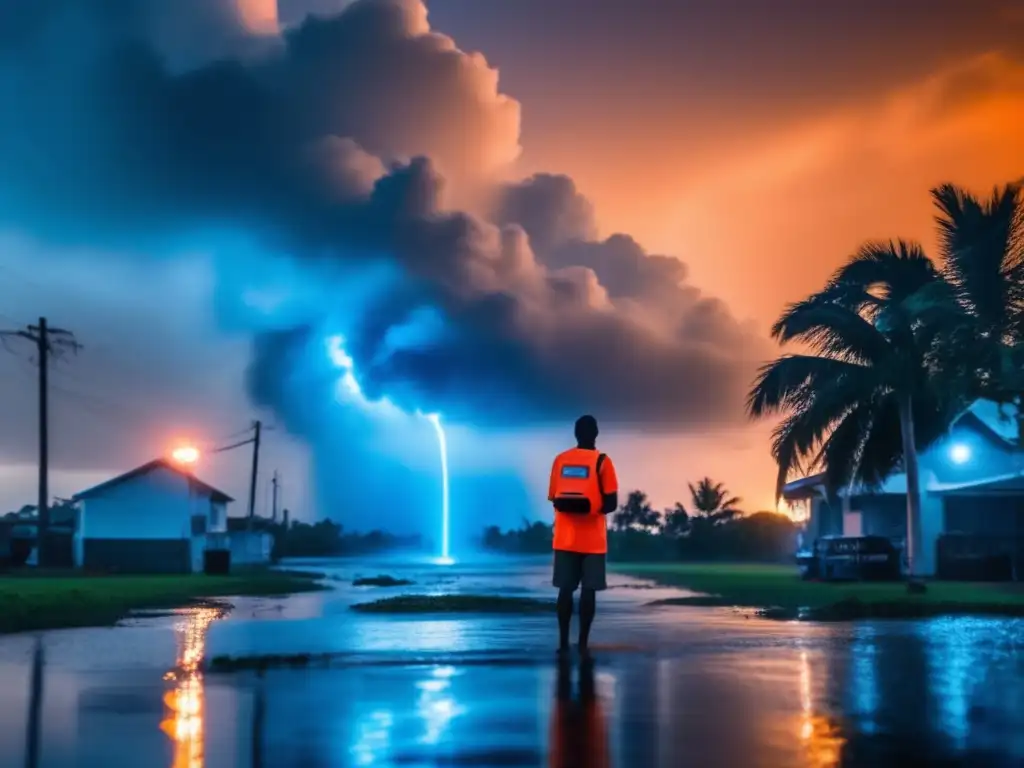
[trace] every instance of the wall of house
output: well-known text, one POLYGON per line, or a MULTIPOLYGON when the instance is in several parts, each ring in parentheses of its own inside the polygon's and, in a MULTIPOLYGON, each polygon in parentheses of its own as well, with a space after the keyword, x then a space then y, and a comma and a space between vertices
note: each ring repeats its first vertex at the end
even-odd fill
POLYGON ((209 526, 209 533, 223 533, 227 531, 227 505, 225 502, 211 501, 211 512, 209 526))
POLYGON ((842 534, 842 506, 838 499, 830 501, 817 497, 812 500, 811 513, 807 529, 807 537, 808 543, 812 543, 817 537, 842 534))
POLYGON ((261 532, 237 531, 230 534, 231 566, 262 565, 269 563, 273 544, 273 538, 269 533, 261 532))
POLYGON ((83 541, 83 566, 91 571, 119 573, 158 573, 177 574, 195 572, 190 555, 192 540, 183 538, 169 539, 140 538, 134 539, 102 539, 90 538, 83 541))
POLYGON ((191 537, 189 482, 186 478, 169 470, 158 468, 146 474, 125 481, 80 502, 82 511, 79 534, 86 539, 181 539, 191 537))
POLYGON ((1014 538, 1024 536, 1024 496, 979 495, 950 495, 944 498, 944 532, 996 538, 1014 538))
POLYGON ((902 540, 906 533, 906 496, 898 494, 878 494, 874 495, 858 495, 850 498, 850 511, 861 512, 861 535, 882 536, 896 540, 902 540))

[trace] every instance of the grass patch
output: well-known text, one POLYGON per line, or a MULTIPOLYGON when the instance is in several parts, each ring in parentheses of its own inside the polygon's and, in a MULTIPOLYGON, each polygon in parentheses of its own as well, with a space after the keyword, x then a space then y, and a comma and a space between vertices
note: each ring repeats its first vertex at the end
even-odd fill
POLYGON ((521 597, 455 594, 457 595, 403 595, 352 605, 352 610, 369 613, 408 614, 443 613, 501 613, 505 614, 542 613, 552 613, 555 609, 554 602, 521 597))
POLYGON ((917 618, 942 615, 963 614, 1024 616, 1024 592, 1008 584, 959 582, 930 582, 924 594, 908 594, 906 584, 901 582, 863 582, 833 583, 806 581, 800 579, 796 568, 782 565, 705 563, 640 563, 615 565, 615 570, 621 573, 654 581, 662 585, 688 589, 701 595, 657 602, 661 604, 705 605, 757 608, 765 616, 772 618, 800 618, 825 621, 833 621, 869 618, 917 618))
POLYGON ((414 584, 414 582, 406 579, 401 579, 386 575, 380 575, 373 577, 364 577, 353 579, 353 585, 359 587, 363 586, 384 587, 389 587, 408 586, 414 584))
POLYGON ((107 576, 30 574, 0 577, 0 633, 6 633, 75 627, 112 625, 135 611, 152 611, 205 603, 215 597, 281 595, 321 589, 317 581, 319 574, 269 570, 254 570, 225 576, 203 575, 123 575, 107 576))

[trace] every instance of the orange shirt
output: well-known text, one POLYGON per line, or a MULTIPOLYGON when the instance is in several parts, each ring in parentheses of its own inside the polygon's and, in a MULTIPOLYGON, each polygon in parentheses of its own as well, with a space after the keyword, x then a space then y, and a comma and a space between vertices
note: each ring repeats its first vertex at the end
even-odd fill
POLYGON ((566 492, 585 495, 590 501, 591 512, 587 514, 578 514, 555 511, 554 536, 553 549, 590 554, 603 554, 607 552, 607 529, 605 516, 602 512, 603 502, 602 494, 618 492, 618 480, 612 460, 606 455, 600 470, 600 485, 598 481, 597 461, 601 451, 594 449, 572 448, 558 455, 553 462, 549 483, 549 500, 553 501, 557 495, 566 492))

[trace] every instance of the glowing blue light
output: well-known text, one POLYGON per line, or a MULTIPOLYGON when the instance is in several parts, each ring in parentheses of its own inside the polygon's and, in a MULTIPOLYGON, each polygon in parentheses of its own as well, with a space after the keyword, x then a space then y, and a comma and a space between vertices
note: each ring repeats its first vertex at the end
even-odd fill
POLYGON ((345 338, 341 335, 333 335, 326 339, 328 354, 331 362, 343 372, 338 382, 339 388, 339 395, 344 399, 353 401, 363 408, 369 410, 378 410, 393 413, 399 412, 398 408, 386 397, 373 401, 367 398, 355 376, 354 369, 354 361, 344 348, 345 338))
POLYGON ((963 464, 969 461, 971 457, 971 450, 969 446, 963 443, 954 443, 949 450, 950 459, 957 464, 963 464))
MULTIPOLYGON (((364 409, 384 411, 394 414, 403 412, 386 397, 376 401, 369 400, 363 391, 354 373, 354 361, 344 348, 345 338, 341 335, 331 335, 326 341, 328 354, 331 361, 342 373, 339 382, 339 395, 342 399, 354 402, 364 409)), ((446 435, 441 420, 440 414, 434 413, 427 414, 417 411, 417 415, 433 424, 439 447, 442 482, 441 553, 433 562, 438 565, 451 565, 455 562, 450 553, 450 513, 449 474, 446 435)))
POLYGON ((425 415, 426 419, 434 426, 438 441, 440 455, 442 475, 442 520, 441 543, 441 554, 436 562, 441 565, 450 565, 454 562, 450 555, 450 529, 449 476, 446 437, 439 413, 425 415))

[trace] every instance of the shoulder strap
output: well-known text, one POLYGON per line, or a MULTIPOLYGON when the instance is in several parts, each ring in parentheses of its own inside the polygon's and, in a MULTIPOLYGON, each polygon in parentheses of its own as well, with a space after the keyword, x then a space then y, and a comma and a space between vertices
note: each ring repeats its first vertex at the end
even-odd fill
POLYGON ((604 493, 603 484, 601 476, 601 469, 603 464, 607 457, 605 453, 600 453, 597 458, 596 467, 597 481, 599 490, 603 499, 604 493))

